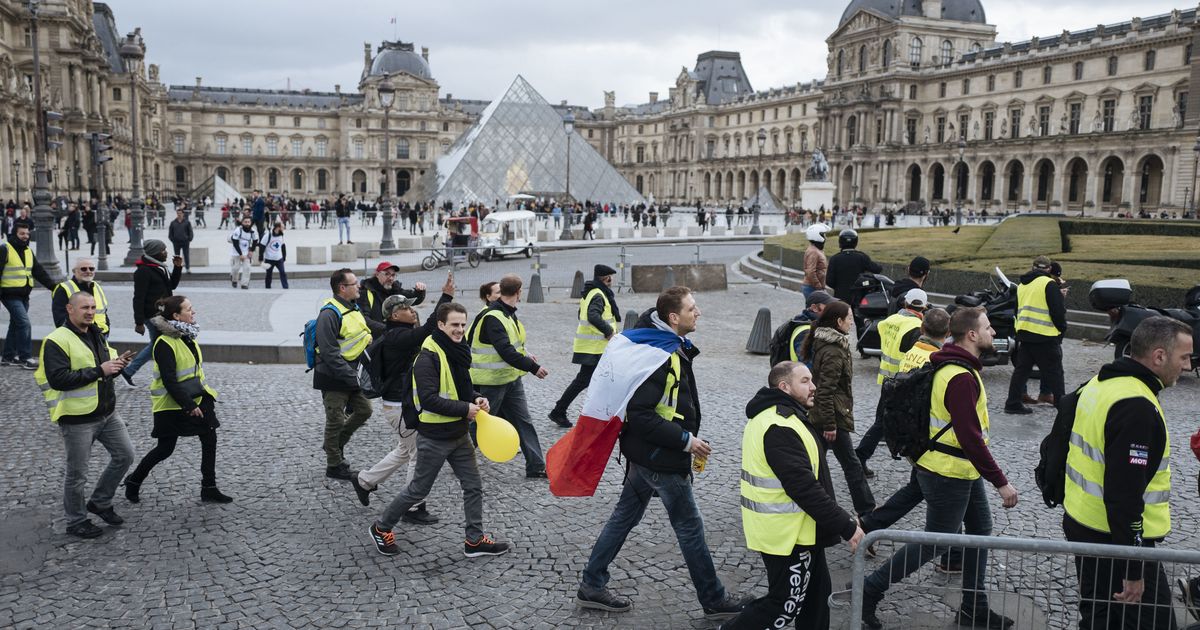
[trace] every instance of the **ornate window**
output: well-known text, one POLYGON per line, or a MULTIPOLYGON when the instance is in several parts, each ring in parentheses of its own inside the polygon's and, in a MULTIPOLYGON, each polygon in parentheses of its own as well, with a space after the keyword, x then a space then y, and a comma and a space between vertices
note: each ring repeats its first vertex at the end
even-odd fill
POLYGON ((1073 76, 1075 81, 1081 81, 1084 77, 1084 63, 1081 61, 1076 61, 1073 66, 1073 76))
POLYGON ((1114 55, 1115 56, 1110 56, 1107 60, 1107 72, 1108 76, 1112 77, 1117 75, 1118 71, 1118 57, 1114 55))
POLYGON ((867 65, 867 49, 865 45, 861 45, 859 49, 858 54, 858 71, 861 75, 861 73, 865 73, 867 65))
POLYGON ((327 157, 327 151, 328 143, 327 139, 319 138, 316 142, 316 156, 322 158, 327 157))
POLYGON ((891 66, 892 59, 892 46, 890 40, 885 40, 882 54, 883 66, 885 69, 891 66))
POLYGON ((1148 72, 1154 70, 1156 65, 1156 50, 1150 50, 1145 53, 1144 70, 1148 72))
POLYGON ((910 42, 909 61, 913 67, 919 67, 922 61, 923 49, 923 43, 921 39, 915 36, 910 42))
POLYGON ((267 138, 267 155, 274 156, 278 155, 278 138, 267 138))
POLYGON ((301 156, 302 152, 302 148, 303 140, 298 138, 293 138, 291 141, 291 152, 292 156, 297 157, 301 156))
POLYGON ((1053 72, 1053 66, 1048 65, 1043 67, 1042 74, 1043 84, 1047 85, 1052 82, 1053 72))
POLYGON ((401 138, 397 140, 396 147, 396 159, 409 159, 410 153, 409 141, 405 138, 401 138))
POLYGON ((227 152, 227 137, 223 135, 215 136, 216 152, 219 155, 225 155, 227 152))
POLYGON ((941 54, 940 58, 942 65, 950 65, 953 60, 954 49, 953 44, 950 40, 944 40, 941 45, 941 54))

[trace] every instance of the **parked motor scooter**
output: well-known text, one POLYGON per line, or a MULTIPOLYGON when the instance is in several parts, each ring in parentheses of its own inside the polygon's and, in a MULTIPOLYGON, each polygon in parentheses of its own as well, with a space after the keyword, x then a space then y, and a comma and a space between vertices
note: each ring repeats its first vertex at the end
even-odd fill
POLYGON ((1132 302, 1132 287, 1126 279, 1108 279, 1095 282, 1089 292, 1089 300, 1094 309, 1108 313, 1112 326, 1105 339, 1114 345, 1114 360, 1129 355, 1129 343, 1134 330, 1145 318, 1161 315, 1178 320, 1188 325, 1193 330, 1193 348, 1191 359, 1193 370, 1200 375, 1200 283, 1189 290, 1185 296, 1184 308, 1159 308, 1143 306, 1132 302))
POLYGON ((1016 354, 1018 345, 1015 338, 1015 321, 1017 305, 1017 296, 1016 285, 1010 281, 997 266, 995 272, 999 282, 993 280, 990 288, 956 296, 954 304, 946 309, 952 313, 958 307, 983 307, 995 332, 993 349, 980 357, 981 363, 985 366, 1005 365, 1010 363, 1012 357, 1016 354))
POLYGON ((863 273, 856 280, 852 304, 862 324, 857 330, 857 348, 862 358, 870 356, 878 357, 882 355, 878 326, 878 322, 889 316, 892 299, 890 294, 895 282, 888 277, 881 274, 863 273))

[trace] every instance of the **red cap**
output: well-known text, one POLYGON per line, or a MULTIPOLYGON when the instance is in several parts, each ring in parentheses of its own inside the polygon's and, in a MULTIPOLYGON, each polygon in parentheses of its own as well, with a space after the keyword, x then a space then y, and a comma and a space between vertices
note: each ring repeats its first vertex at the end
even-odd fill
POLYGON ((387 261, 383 261, 377 265, 376 269, 376 273, 389 269, 389 268, 394 270, 399 271, 399 267, 387 261))

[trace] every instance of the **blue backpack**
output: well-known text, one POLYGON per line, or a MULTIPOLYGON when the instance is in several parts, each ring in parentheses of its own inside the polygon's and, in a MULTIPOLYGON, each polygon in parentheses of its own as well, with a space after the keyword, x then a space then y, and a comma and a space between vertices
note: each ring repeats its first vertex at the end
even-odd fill
MULTIPOLYGON (((310 371, 315 367, 317 356, 316 329, 317 319, 315 318, 306 323, 301 334, 303 341, 306 363, 308 369, 305 371, 310 371)), ((331 310, 336 314, 340 322, 342 316, 339 310, 332 304, 326 304, 319 310, 318 314, 326 309, 331 310)))

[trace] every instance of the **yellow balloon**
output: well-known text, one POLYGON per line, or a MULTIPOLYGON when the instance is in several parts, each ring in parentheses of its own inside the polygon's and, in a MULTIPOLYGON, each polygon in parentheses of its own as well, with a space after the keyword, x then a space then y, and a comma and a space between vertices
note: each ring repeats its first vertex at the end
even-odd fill
POLYGON ((504 419, 492 415, 480 409, 476 416, 478 445, 481 452, 489 459, 495 462, 502 463, 513 459, 519 450, 519 438, 516 428, 504 419))

